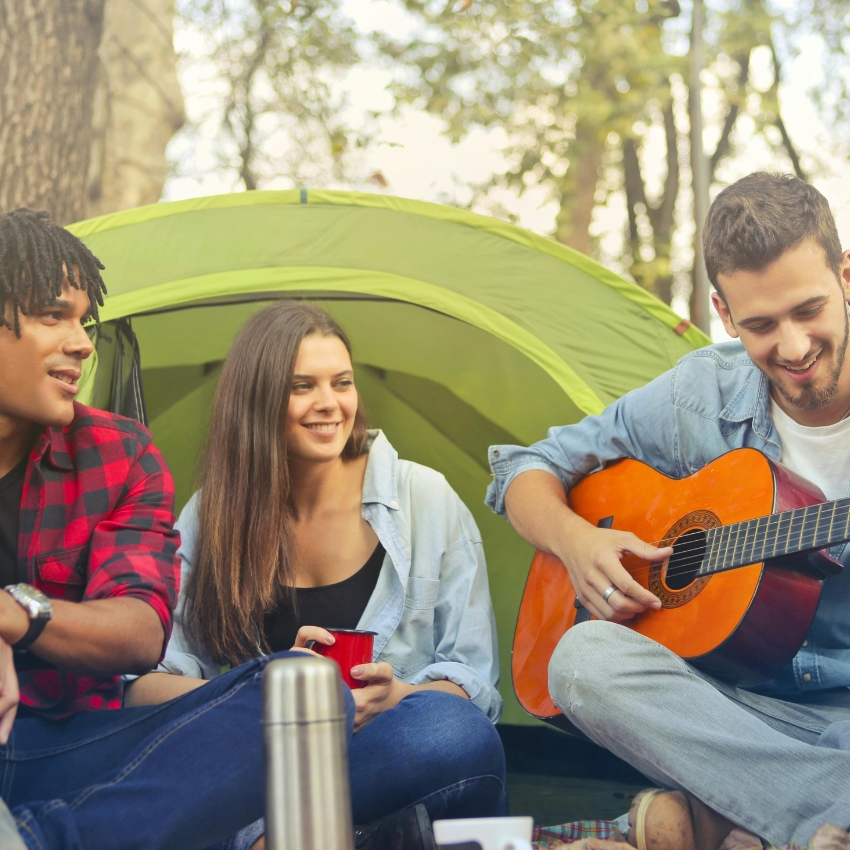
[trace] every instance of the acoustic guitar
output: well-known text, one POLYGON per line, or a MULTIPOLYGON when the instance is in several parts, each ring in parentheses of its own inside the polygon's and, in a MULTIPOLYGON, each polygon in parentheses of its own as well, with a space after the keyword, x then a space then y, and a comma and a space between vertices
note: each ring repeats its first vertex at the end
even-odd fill
MULTIPOLYGON (((674 553, 666 562, 654 564, 630 555, 622 559, 623 566, 662 601, 662 608, 641 613, 625 624, 711 674, 742 686, 755 686, 781 671, 799 650, 814 617, 824 579, 841 571, 842 565, 827 555, 827 548, 850 539, 850 498, 826 503, 819 489, 755 449, 740 449, 729 452, 687 478, 673 480, 641 462, 626 458, 582 479, 568 494, 571 509, 595 525, 630 531, 646 542, 673 547, 674 553)), ((570 726, 549 697, 547 665, 564 632, 591 617, 578 601, 566 569, 557 557, 537 551, 532 563, 520 607, 512 655, 512 679, 519 702, 530 715, 566 728, 570 726)))

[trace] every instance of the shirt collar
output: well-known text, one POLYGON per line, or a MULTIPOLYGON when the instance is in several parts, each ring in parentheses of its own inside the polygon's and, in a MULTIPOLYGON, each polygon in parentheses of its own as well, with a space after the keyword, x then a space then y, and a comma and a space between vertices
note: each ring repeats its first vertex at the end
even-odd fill
POLYGON ((45 458, 55 468, 62 471, 74 471, 74 465, 70 448, 69 433, 74 424, 73 423, 63 428, 53 427, 47 428, 41 433, 34 446, 30 455, 31 461, 38 462, 45 458))
POLYGON ((362 504, 381 503, 392 510, 399 510, 397 472, 398 454, 381 430, 369 430, 367 439, 368 457, 362 492, 362 504))
POLYGON ((754 431, 766 441, 775 442, 770 438, 773 428, 770 410, 769 382, 766 375, 753 364, 754 368, 744 384, 732 399, 721 412, 719 416, 720 421, 734 427, 723 430, 727 432, 733 430, 740 422, 751 420, 754 431))

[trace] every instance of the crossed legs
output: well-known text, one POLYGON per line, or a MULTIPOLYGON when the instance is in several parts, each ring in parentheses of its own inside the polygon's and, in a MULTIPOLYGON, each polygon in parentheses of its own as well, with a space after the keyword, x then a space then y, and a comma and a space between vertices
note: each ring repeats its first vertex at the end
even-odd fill
MULTIPOLYGON (((79 850, 83 848, 135 850, 199 850, 206 847, 231 848, 229 837, 260 819, 265 804, 261 710, 262 672, 270 659, 289 656, 288 652, 247 663, 177 699, 161 705, 85 714, 60 722, 23 718, 17 722, 7 746, 0 747, 1 795, 13 811, 22 837, 30 850, 79 850)), ((504 755, 497 732, 482 712, 462 698, 433 690, 412 694, 356 735, 350 743, 354 819, 362 824, 421 800, 433 817, 494 815, 504 812, 504 755)), ((350 731, 354 713, 353 698, 345 688, 350 731)))
POLYGON ((624 627, 611 623, 591 621, 569 631, 559 644, 550 663, 549 686, 554 702, 591 740, 618 755, 665 788, 687 792, 736 825, 778 846, 807 843, 823 823, 850 827, 850 750, 838 749, 848 738, 840 724, 850 719, 850 707, 794 703, 762 696, 725 685, 699 672, 660 645, 624 627))

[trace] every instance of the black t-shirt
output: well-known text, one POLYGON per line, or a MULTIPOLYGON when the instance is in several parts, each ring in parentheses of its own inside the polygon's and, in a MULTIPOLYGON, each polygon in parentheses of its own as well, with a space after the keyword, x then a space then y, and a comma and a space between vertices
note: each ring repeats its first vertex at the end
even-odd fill
POLYGON ((290 649, 293 645, 299 628, 305 624, 324 628, 355 629, 376 586, 384 558, 385 548, 379 543, 367 562, 358 572, 339 583, 319 587, 305 588, 296 588, 297 612, 290 598, 280 604, 277 609, 266 615, 264 625, 266 638, 272 651, 276 652, 290 649))
POLYGON ((0 478, 0 588, 19 582, 17 560, 17 544, 20 510, 28 458, 26 455, 22 461, 4 476, 0 478))

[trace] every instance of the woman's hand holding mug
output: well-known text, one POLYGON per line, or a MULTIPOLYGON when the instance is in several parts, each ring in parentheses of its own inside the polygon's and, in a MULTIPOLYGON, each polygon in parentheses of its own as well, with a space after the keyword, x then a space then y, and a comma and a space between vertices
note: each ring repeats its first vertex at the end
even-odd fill
POLYGON ((360 683, 360 687, 352 690, 356 708, 354 731, 358 731, 384 711, 397 705, 403 697, 412 692, 412 686, 394 677, 393 667, 384 661, 354 666, 350 675, 360 683))
POLYGON ((355 629, 326 629, 314 626, 304 626, 299 629, 293 650, 317 654, 333 660, 339 667, 342 680, 352 690, 357 708, 355 732, 384 710, 395 705, 410 690, 410 686, 394 679, 392 667, 384 662, 372 663, 375 632, 355 629), (370 691, 366 696, 358 697, 359 691, 370 691))
POLYGON ((333 645, 336 639, 330 632, 323 628, 315 626, 302 626, 297 633, 294 645, 291 647, 291 651, 298 651, 317 654, 313 648, 313 644, 317 643, 322 645, 329 646, 333 645))

